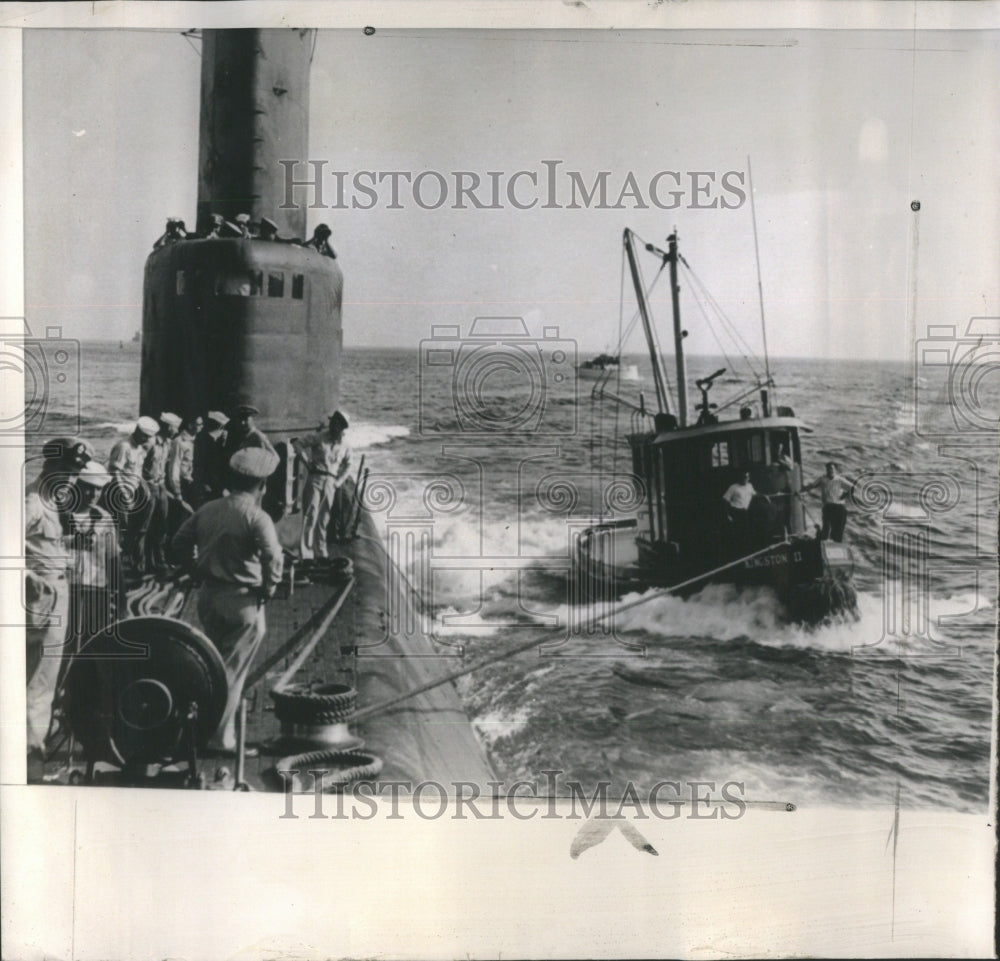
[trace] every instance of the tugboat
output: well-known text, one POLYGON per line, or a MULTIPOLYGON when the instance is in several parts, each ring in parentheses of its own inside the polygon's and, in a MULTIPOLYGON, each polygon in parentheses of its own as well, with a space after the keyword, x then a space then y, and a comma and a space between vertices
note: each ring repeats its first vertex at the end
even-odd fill
POLYGON ((620 356, 602 353, 595 357, 585 361, 576 367, 579 379, 594 380, 610 380, 616 378, 623 382, 638 382, 641 378, 636 364, 621 365, 620 356))
POLYGON ((740 405, 738 419, 721 420, 709 394, 725 368, 694 382, 701 395, 695 423, 688 423, 687 378, 679 304, 677 233, 670 234, 667 252, 647 243, 646 249, 657 255, 670 270, 677 387, 675 405, 671 400, 636 255, 636 235, 626 228, 624 242, 653 371, 658 406, 655 412, 611 394, 607 396, 632 408, 632 426, 626 440, 630 448, 633 474, 644 494, 637 515, 586 528, 579 541, 577 560, 588 587, 606 597, 653 586, 687 596, 714 582, 771 587, 793 620, 813 624, 835 615, 856 615, 857 600, 852 581, 855 558, 849 545, 821 539, 807 528, 802 492, 801 432, 811 431, 788 406, 772 406, 769 392, 773 385, 769 372, 755 386, 722 406, 740 405), (739 491, 730 498, 733 487, 744 489, 742 504, 739 491))

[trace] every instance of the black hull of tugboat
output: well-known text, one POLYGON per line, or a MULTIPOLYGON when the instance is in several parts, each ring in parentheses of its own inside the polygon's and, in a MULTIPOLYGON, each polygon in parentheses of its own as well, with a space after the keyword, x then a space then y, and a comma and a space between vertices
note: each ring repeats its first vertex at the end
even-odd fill
POLYGON ((629 593, 658 588, 682 598, 693 596, 710 584, 732 584, 741 589, 766 588, 772 590, 790 620, 810 624, 856 611, 857 599, 853 584, 854 557, 850 546, 809 537, 796 537, 769 545, 752 547, 741 553, 708 552, 696 563, 681 563, 644 537, 635 538, 635 527, 602 525, 589 530, 581 540, 577 558, 577 578, 589 599, 607 602, 629 593))

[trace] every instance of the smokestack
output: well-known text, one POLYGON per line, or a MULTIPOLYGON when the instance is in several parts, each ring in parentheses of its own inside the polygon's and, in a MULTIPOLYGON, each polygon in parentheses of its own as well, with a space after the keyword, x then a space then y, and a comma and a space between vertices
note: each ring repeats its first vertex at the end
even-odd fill
POLYGON ((241 211, 249 214, 255 223, 265 216, 275 221, 284 237, 305 237, 306 208, 284 209, 284 170, 278 160, 306 161, 308 154, 309 73, 316 31, 303 29, 241 29, 203 31, 197 224, 199 232, 208 231, 211 213, 219 213, 231 222, 241 211))

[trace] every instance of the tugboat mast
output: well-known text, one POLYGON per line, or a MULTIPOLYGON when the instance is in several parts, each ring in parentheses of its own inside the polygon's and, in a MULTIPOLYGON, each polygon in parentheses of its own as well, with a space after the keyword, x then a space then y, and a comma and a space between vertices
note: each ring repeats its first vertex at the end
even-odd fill
MULTIPOLYGON (((651 244, 646 244, 646 249, 659 255, 670 268, 670 275, 677 382, 677 416, 680 427, 686 427, 688 422, 686 363, 682 344, 687 332, 681 329, 679 302, 679 286, 677 276, 677 235, 675 231, 668 237, 669 251, 665 252, 651 244)), ((659 408, 661 412, 672 413, 669 395, 666 388, 666 378, 662 365, 659 347, 638 265, 635 254, 634 233, 627 227, 624 232, 624 242, 650 356, 659 408)))
POLYGON ((679 293, 680 289, 677 278, 677 262, 678 258, 677 243, 677 235, 676 230, 668 236, 668 257, 670 268, 670 277, 677 377, 677 384, 679 415, 679 421, 682 428, 687 426, 687 398, 686 365, 683 348, 683 340, 687 333, 681 329, 679 302, 679 293))

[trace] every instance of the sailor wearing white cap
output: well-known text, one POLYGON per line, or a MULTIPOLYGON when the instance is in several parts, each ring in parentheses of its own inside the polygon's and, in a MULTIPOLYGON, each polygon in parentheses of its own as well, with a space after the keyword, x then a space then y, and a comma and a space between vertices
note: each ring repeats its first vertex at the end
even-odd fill
POLYGON ((276 222, 270 218, 266 217, 261 217, 258 235, 259 239, 270 241, 280 241, 278 234, 278 226, 276 222))
POLYGON ((235 453, 229 461, 231 494, 206 503, 184 522, 171 543, 176 556, 201 582, 198 605, 198 618, 225 661, 229 685, 227 705, 216 738, 216 745, 228 751, 235 748, 235 715, 241 699, 246 677, 266 631, 263 603, 272 596, 282 576, 282 553, 273 522, 260 505, 267 480, 280 463, 276 453, 260 448, 248 448, 235 453))
POLYGON ((168 539, 175 533, 184 519, 192 513, 194 500, 193 481, 194 444, 197 436, 203 429, 203 419, 199 416, 187 418, 178 434, 169 444, 166 464, 165 485, 169 500, 168 519, 168 539))
POLYGON ((116 524, 110 514, 98 505, 97 500, 101 492, 111 481, 111 476, 100 463, 91 460, 77 476, 78 496, 73 511, 68 518, 72 564, 71 573, 70 636, 75 642, 74 652, 79 651, 86 640, 101 632, 124 610, 125 594, 120 562, 116 524))
POLYGON ((300 558, 327 557, 331 520, 340 522, 339 510, 334 518, 334 508, 338 492, 348 475, 351 457, 349 448, 344 439, 344 433, 349 424, 341 411, 335 411, 329 416, 327 426, 302 441, 292 440, 296 451, 303 459, 307 470, 302 499, 303 521, 300 549, 300 558))
POLYGON ((130 437, 117 443, 112 449, 108 463, 108 470, 112 477, 113 487, 107 494, 107 503, 112 504, 123 538, 123 549, 126 560, 134 574, 141 575, 145 569, 144 538, 149 525, 152 508, 151 500, 142 480, 142 469, 148 450, 159 430, 157 420, 144 416, 139 418, 130 437))
POLYGON ((196 508, 205 502, 221 495, 226 486, 227 465, 223 458, 221 447, 223 431, 229 419, 223 412, 211 410, 206 413, 205 428, 196 435, 193 449, 192 480, 193 490, 191 503, 196 508))
POLYGON ((182 419, 173 412, 164 412, 160 415, 158 432, 146 455, 141 473, 150 493, 152 509, 144 544, 146 568, 147 572, 161 570, 166 566, 164 550, 166 546, 169 500, 165 484, 167 458, 171 442, 177 435, 182 419))

